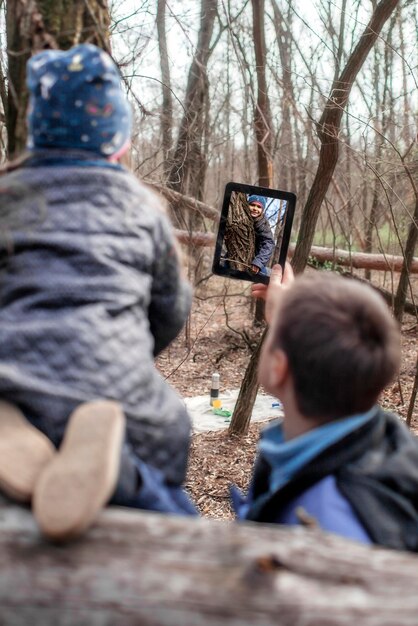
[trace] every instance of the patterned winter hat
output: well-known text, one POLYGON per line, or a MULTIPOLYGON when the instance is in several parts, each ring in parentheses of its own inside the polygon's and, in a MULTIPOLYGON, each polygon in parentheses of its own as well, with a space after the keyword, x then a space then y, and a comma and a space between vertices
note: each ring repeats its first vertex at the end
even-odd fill
POLYGON ((109 55, 99 48, 91 44, 81 44, 67 51, 51 50, 44 51, 31 58, 27 65, 27 82, 30 94, 30 99, 27 119, 28 125, 28 149, 44 147, 81 149, 92 151, 108 158, 122 151, 128 144, 131 134, 132 117, 130 106, 122 89, 120 75, 118 69, 109 55))
POLYGON ((256 204, 261 207, 264 212, 266 205, 266 197, 258 195, 250 195, 248 198, 248 203, 251 204, 256 204))

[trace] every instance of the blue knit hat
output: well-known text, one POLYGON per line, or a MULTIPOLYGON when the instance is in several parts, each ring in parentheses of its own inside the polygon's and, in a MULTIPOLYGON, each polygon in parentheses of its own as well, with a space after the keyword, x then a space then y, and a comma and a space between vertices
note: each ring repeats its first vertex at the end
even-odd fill
POLYGON ((266 205, 266 201, 267 201, 266 197, 258 195, 250 195, 248 198, 248 203, 251 204, 251 203, 258 204, 263 210, 264 212, 266 205))
POLYGON ((27 80, 30 96, 27 120, 28 124, 28 141, 27 145, 29 149, 45 147, 88 150, 106 157, 114 155, 123 149, 128 143, 131 136, 132 116, 130 106, 122 89, 120 75, 117 67, 109 55, 99 48, 91 44, 81 44, 66 51, 52 50, 43 51, 30 59, 27 65, 27 80))

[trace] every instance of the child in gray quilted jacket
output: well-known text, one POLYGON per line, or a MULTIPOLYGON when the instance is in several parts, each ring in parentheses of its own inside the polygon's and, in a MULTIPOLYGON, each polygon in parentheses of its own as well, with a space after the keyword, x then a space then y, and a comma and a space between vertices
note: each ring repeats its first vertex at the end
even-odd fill
POLYGON ((121 87, 119 73, 111 58, 93 45, 81 45, 65 52, 48 50, 33 57, 28 64, 29 109, 28 114, 28 154, 0 178, 1 259, 0 298, 0 488, 11 497, 33 503, 34 513, 45 535, 62 540, 78 534, 91 523, 102 506, 113 497, 114 503, 169 512, 194 513, 194 509, 182 489, 188 457, 190 421, 182 401, 158 373, 153 359, 180 331, 188 314, 191 300, 190 285, 182 278, 172 230, 158 198, 117 162, 130 142, 131 112, 121 87))

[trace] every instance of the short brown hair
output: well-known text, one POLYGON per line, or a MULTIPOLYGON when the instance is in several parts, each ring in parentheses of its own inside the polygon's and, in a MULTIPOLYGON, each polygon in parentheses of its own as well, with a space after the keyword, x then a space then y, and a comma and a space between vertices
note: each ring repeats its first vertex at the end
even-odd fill
POLYGON ((393 319, 386 304, 378 293, 370 287, 357 281, 323 272, 313 276, 297 278, 293 286, 285 293, 273 337, 272 347, 282 349, 287 356, 299 410, 306 416, 332 419, 363 412, 371 408, 384 388, 392 379, 398 370, 400 358, 400 336, 397 323, 393 319))

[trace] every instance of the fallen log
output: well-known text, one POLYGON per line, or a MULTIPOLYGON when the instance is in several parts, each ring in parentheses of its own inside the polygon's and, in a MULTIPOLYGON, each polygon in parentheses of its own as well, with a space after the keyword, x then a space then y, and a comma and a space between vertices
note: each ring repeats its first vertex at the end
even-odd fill
MULTIPOLYGON (((404 261, 404 256, 385 254, 377 254, 349 251, 337 248, 328 248, 317 246, 311 246, 310 256, 321 263, 329 261, 344 267, 351 267, 355 269, 367 269, 381 271, 388 271, 401 272, 404 261)), ((167 199, 173 209, 186 209, 199 212, 201 215, 217 222, 221 213, 216 209, 202 202, 156 183, 146 183, 167 199)), ((181 230, 176 230, 177 236, 182 243, 192 243, 198 246, 212 246, 215 242, 215 236, 210 233, 192 233, 181 230)), ((418 259, 414 257, 411 267, 411 273, 418 273, 418 259)), ((289 244, 289 256, 293 255, 295 248, 295 244, 289 244)))
MULTIPOLYGON (((312 246, 310 256, 320 263, 330 262, 343 267, 350 267, 356 269, 367 269, 379 271, 387 271, 400 272, 404 261, 403 257, 398 255, 380 254, 373 254, 358 252, 352 252, 335 248, 327 248, 316 246, 312 246)), ((180 242, 185 243, 192 243, 197 246, 204 246, 209 247, 215 244, 215 235, 211 233, 192 233, 182 230, 176 230, 175 233, 180 242)), ((411 274, 418 273, 418 259, 414 258, 411 267, 411 274)), ((289 257, 292 258, 295 248, 295 243, 289 244, 289 257)))
POLYGON ((416 626, 418 611, 418 557, 410 554, 366 547, 315 529, 281 527, 247 523, 243 524, 203 519, 188 519, 110 507, 100 515, 98 521, 83 538, 64 546, 50 544, 41 538, 30 511, 3 502, 0 508, 1 575, 0 580, 0 623, 4 626, 100 626, 104 625, 201 626, 298 626, 416 626))
POLYGON ((196 211, 203 216, 216 221, 220 218, 220 211, 192 197, 184 195, 157 183, 151 183, 147 182, 146 184, 162 195, 167 200, 174 212, 177 210, 183 211, 185 209, 196 211))
MULTIPOLYGON (((372 254, 360 252, 352 252, 340 249, 332 249, 316 246, 311 247, 310 255, 320 262, 324 262, 328 261, 346 267, 351 267, 357 269, 366 269, 382 271, 388 271, 401 272, 404 261, 404 257, 399 255, 379 254, 372 254)), ((411 273, 418 273, 418 259, 415 258, 411 266, 411 273)), ((288 252, 292 255, 296 244, 291 244, 288 252)))

